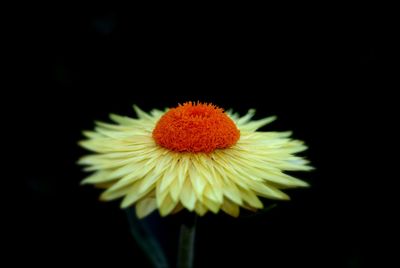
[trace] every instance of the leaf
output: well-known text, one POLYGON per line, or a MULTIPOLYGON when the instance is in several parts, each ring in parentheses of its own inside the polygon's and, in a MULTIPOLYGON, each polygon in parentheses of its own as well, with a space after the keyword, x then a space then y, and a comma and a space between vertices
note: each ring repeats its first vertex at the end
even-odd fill
POLYGON ((150 217, 141 220, 136 217, 135 208, 132 206, 124 210, 127 214, 131 233, 135 240, 145 253, 148 258, 154 267, 159 268, 168 268, 169 266, 165 253, 159 241, 155 235, 151 230, 147 224, 147 221, 150 217))

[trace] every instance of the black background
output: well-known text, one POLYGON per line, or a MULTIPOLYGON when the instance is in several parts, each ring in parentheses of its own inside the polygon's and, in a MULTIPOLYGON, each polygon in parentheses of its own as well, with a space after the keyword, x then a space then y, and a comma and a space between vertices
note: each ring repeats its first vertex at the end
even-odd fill
MULTIPOLYGON (((279 119, 269 127, 274 130, 294 130, 294 137, 306 141, 310 148, 305 154, 316 168, 313 172, 295 174, 312 184, 310 189, 290 190, 292 202, 280 203, 268 213, 254 217, 231 218, 225 215, 208 215, 198 221, 195 267, 233 266, 241 263, 247 267, 365 267, 373 254, 369 242, 376 235, 367 230, 375 224, 369 215, 380 205, 371 199, 375 174, 364 169, 374 161, 367 157, 370 149, 365 145, 378 129, 370 126, 378 122, 374 107, 380 103, 376 87, 384 53, 379 28, 375 22, 373 13, 354 12, 364 14, 360 19, 350 20, 354 14, 330 13, 325 9, 318 13, 284 9, 277 13, 273 10, 201 12, 169 13, 159 9, 150 11, 112 6, 97 6, 89 9, 64 6, 49 11, 36 9, 30 15, 24 26, 28 31, 22 47, 27 56, 23 81, 25 90, 16 92, 20 109, 12 110, 24 124, 18 134, 24 150, 24 167, 17 170, 23 184, 22 198, 18 198, 15 212, 19 229, 15 245, 32 263, 57 265, 61 263, 111 266, 148 267, 150 263, 130 235, 125 213, 119 209, 118 202, 98 203, 99 190, 78 185, 85 175, 76 164, 77 159, 86 152, 77 145, 83 129, 92 129, 94 120, 106 120, 110 112, 133 116, 132 103, 146 110, 168 107, 190 100, 212 102, 224 108, 233 108, 242 114, 252 107, 257 109, 256 119, 276 114, 279 119)), ((173 255, 176 247, 176 227, 180 217, 171 217, 160 221, 169 254, 173 255)))

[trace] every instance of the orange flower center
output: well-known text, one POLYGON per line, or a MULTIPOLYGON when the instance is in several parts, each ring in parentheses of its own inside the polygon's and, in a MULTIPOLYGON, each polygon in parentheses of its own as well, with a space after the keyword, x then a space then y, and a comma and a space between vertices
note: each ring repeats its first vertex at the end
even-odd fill
POLYGON ((158 145, 174 151, 183 152, 202 152, 209 153, 217 149, 229 148, 236 143, 240 136, 240 133, 235 124, 224 112, 222 109, 212 104, 187 102, 169 110, 163 115, 157 123, 153 131, 152 135, 158 145))

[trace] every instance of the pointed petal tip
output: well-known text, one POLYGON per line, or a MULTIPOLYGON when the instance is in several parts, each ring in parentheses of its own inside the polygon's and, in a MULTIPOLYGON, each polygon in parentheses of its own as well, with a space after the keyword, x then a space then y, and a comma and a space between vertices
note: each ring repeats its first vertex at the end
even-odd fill
POLYGON ((76 143, 81 147, 86 147, 84 145, 86 141, 87 140, 81 140, 76 143))
POLYGON ((187 206, 185 207, 188 211, 193 212, 195 211, 195 206, 191 207, 193 206, 187 206))
MULTIPOLYGON (((260 119, 260 121, 263 120, 265 121, 263 126, 266 125, 267 125, 273 122, 273 121, 277 120, 278 117, 275 115, 271 115, 273 116, 269 116, 262 119, 260 119)), ((291 134, 291 131, 286 131, 283 133, 290 132, 291 134)))
POLYGON ((104 122, 97 120, 94 121, 95 126, 101 126, 105 124, 104 122))
POLYGON ((114 200, 115 198, 114 199, 109 197, 108 194, 107 190, 106 192, 105 190, 99 197, 99 201, 106 202, 114 200))
POLYGON ((161 217, 165 217, 170 213, 165 213, 165 212, 160 210, 159 208, 158 211, 158 212, 161 217))
POLYGON ((292 198, 288 195, 284 193, 279 199, 279 200, 284 201, 290 201, 291 199, 292 198))
POLYGON ((82 157, 80 158, 76 161, 77 166, 78 165, 87 165, 87 163, 85 163, 85 157, 82 157))
POLYGON ((137 115, 139 115, 142 111, 139 107, 138 105, 134 104, 132 106, 137 115))
POLYGON ((98 200, 102 202, 105 202, 110 201, 106 198, 105 198, 103 194, 101 194, 98 199, 98 200))
POLYGON ((304 184, 300 185, 298 186, 300 187, 310 187, 311 186, 308 182, 304 181, 300 181, 304 184))
POLYGON ((93 131, 89 130, 84 130, 81 132, 84 137, 88 138, 92 137, 93 131))
POLYGON ((182 202, 182 198, 180 198, 180 201, 183 207, 189 211, 191 212, 195 211, 195 205, 196 201, 192 202, 193 201, 187 202, 182 202))
POLYGON ((141 220, 150 215, 151 214, 143 215, 145 214, 141 215, 143 214, 138 214, 137 209, 136 212, 135 212, 138 219, 141 220))
POLYGON ((279 192, 281 193, 273 198, 267 198, 269 199, 283 201, 290 201, 291 199, 291 197, 285 193, 281 191, 279 192))
POLYGON ((123 209, 125 209, 131 206, 133 204, 122 201, 120 204, 120 208, 123 209))
POLYGON ((311 171, 317 169, 313 166, 308 165, 307 168, 308 166, 308 170, 306 171, 311 171))
POLYGON ((221 208, 219 208, 215 210, 210 210, 212 213, 217 214, 221 211, 221 208))
POLYGON ((108 115, 110 119, 112 119, 119 116, 120 115, 118 115, 114 113, 109 113, 108 115))
MULTIPOLYGON (((205 211, 197 212, 198 211, 194 212, 199 216, 202 217, 208 212, 206 209, 205 211)), ((214 212, 212 212, 215 214, 218 214, 214 212)))
POLYGON ((228 214, 235 218, 238 218, 240 215, 240 209, 239 212, 234 214, 228 214))
POLYGON ((146 201, 142 201, 135 205, 135 209, 138 219, 142 219, 148 216, 154 212, 157 208, 154 203, 154 201, 148 200, 146 201), (144 202, 146 203, 143 203, 144 202))
POLYGON ((160 216, 164 218, 166 217, 171 213, 166 213, 162 212, 158 209, 158 212, 160 216))

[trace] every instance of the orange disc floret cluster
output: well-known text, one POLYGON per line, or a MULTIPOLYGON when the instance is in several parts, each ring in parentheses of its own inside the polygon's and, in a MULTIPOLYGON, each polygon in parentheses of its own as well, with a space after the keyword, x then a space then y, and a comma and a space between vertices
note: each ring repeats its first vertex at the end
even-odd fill
POLYGON ((187 102, 182 105, 181 104, 177 107, 169 110, 160 118, 155 127, 152 134, 157 144, 171 150, 181 152, 202 152, 209 153, 217 149, 229 148, 237 142, 240 136, 240 133, 235 124, 224 112, 222 109, 212 104, 187 102))

